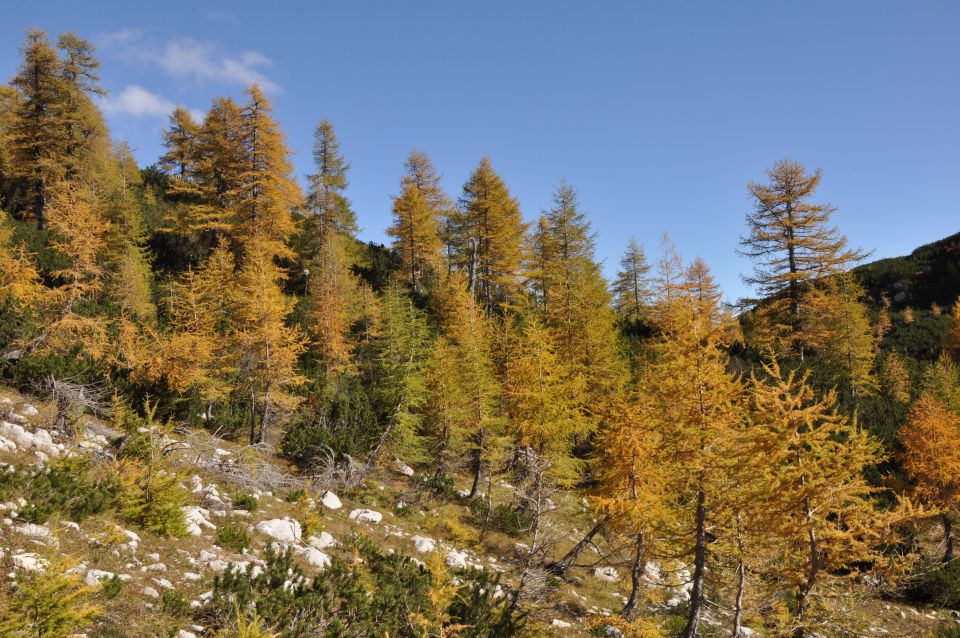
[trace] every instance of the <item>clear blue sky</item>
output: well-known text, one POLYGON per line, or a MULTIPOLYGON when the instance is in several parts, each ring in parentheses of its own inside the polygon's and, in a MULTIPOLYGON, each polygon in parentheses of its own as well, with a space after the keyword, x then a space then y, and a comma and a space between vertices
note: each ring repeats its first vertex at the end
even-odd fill
POLYGON ((414 147, 432 156, 453 196, 482 155, 488 154, 530 218, 549 205, 553 185, 563 176, 575 186, 598 234, 598 252, 611 274, 627 239, 634 234, 655 258, 661 233, 669 232, 685 258, 704 257, 731 299, 745 292, 738 275, 751 267, 734 252, 750 204, 744 184, 763 178, 765 168, 784 155, 824 170, 821 197, 840 208, 835 221, 855 245, 874 250, 877 257, 898 255, 960 229, 960 3, 891 1, 573 2, 558 1, 206 2, 31 2, 5 5, 0 26, 0 77, 14 74, 23 30, 38 25, 54 35, 69 29, 98 43, 110 125, 115 135, 131 142, 142 165, 155 161, 167 110, 176 102, 202 111, 216 95, 239 95, 245 82, 260 80, 270 91, 300 174, 309 171, 311 131, 321 117, 332 119, 352 167, 349 190, 367 239, 382 240, 405 156, 414 147))

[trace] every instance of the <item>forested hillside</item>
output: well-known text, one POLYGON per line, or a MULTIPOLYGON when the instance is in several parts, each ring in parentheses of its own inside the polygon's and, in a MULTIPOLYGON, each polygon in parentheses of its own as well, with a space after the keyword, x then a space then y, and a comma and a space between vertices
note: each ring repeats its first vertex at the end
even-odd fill
POLYGON ((835 226, 834 209, 817 195, 821 172, 784 158, 751 183, 739 251, 753 263, 745 277, 755 294, 733 311, 701 259, 685 260, 666 236, 650 261, 639 238, 628 241, 615 280, 605 281, 588 216, 572 183, 558 182, 548 211, 526 212, 486 156, 461 187, 445 184, 428 155, 415 149, 398 168, 388 246, 362 242, 348 192, 350 165, 330 121, 316 124, 311 174, 294 175, 286 137, 260 87, 214 101, 200 122, 182 107, 172 111, 157 164, 139 167, 126 143, 112 138, 97 104, 99 63, 89 41, 31 30, 23 43, 21 68, 0 93, 0 460, 0 562, 11 577, 0 584, 0 636, 284 636, 736 636, 960 635, 950 609, 960 608, 960 563, 954 561, 954 525, 960 504, 960 234, 918 249, 908 257, 873 262, 835 226))

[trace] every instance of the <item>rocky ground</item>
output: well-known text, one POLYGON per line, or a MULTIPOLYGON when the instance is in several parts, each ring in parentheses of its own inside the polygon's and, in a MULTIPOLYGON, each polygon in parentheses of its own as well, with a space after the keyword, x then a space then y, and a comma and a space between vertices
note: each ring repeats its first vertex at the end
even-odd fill
MULTIPOLYGON (((154 635, 158 627, 170 628, 182 638, 203 635, 205 627, 193 623, 190 614, 170 615, 159 602, 168 589, 196 609, 209 600, 212 577, 233 565, 262 565, 265 547, 291 548, 309 572, 326 568, 332 554, 341 550, 341 540, 353 534, 366 534, 382 547, 421 560, 438 552, 449 567, 502 570, 507 588, 526 549, 525 539, 494 532, 481 539, 463 496, 445 502, 423 497, 415 470, 397 460, 368 478, 359 488, 338 492, 318 486, 299 487, 281 460, 271 457, 271 481, 289 477, 290 486, 264 490, 248 472, 229 470, 249 463, 248 450, 194 431, 173 439, 191 496, 183 508, 188 534, 179 538, 160 537, 122 526, 109 513, 89 517, 79 524, 55 516, 44 526, 26 522, 18 514, 30 504, 21 496, 0 504, 0 568, 12 579, 18 570, 43 570, 52 555, 69 554, 80 561, 74 566, 90 585, 110 581, 122 583, 122 594, 107 601, 99 629, 110 636, 110 626, 122 627, 125 636, 154 635), (238 553, 218 544, 218 528, 240 525, 252 535, 252 546, 238 553)), ((604 618, 620 611, 629 592, 629 577, 616 547, 599 538, 564 580, 555 579, 545 603, 533 619, 539 633, 569 636, 589 636, 593 627, 604 633, 604 618)), ((47 463, 56 456, 100 450, 109 444, 110 426, 88 417, 83 435, 72 441, 51 433, 52 408, 4 389, 0 398, 0 469, 47 463)), ((950 611, 914 608, 872 599, 862 604, 869 619, 868 635, 921 636, 953 618, 950 611)), ((645 576, 652 598, 646 603, 664 617, 684 604, 687 594, 683 566, 651 563, 645 576)), ((564 516, 551 518, 548 530, 558 555, 574 544, 594 524, 585 500, 565 493, 564 516)), ((495 485, 495 497, 506 498, 510 485, 495 485)), ((707 626, 718 619, 708 614, 707 626)))

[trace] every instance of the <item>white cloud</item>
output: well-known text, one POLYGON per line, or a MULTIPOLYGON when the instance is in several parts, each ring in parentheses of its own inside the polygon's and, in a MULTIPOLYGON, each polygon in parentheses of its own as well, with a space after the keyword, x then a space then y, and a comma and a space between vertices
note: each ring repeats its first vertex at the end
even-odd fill
POLYGON ((257 67, 269 66, 271 62, 264 54, 254 51, 244 51, 238 57, 219 56, 213 43, 186 38, 178 38, 168 42, 158 58, 159 65, 173 77, 179 79, 192 79, 200 81, 216 81, 230 83, 239 83, 245 86, 256 83, 264 90, 270 92, 278 92, 280 87, 259 71, 257 67))
MULTIPOLYGON (((135 117, 168 117, 177 105, 173 102, 153 93, 138 85, 129 85, 116 95, 104 98, 101 102, 102 109, 109 115, 127 115, 135 117)), ((191 110, 193 117, 198 120, 202 119, 204 113, 197 111, 191 110)))
POLYGON ((261 52, 246 49, 237 55, 224 55, 213 42, 186 37, 173 38, 162 45, 145 37, 142 29, 129 28, 99 36, 97 41, 102 47, 114 49, 127 59, 143 64, 159 66, 166 74, 177 80, 188 80, 200 83, 215 82, 247 86, 256 83, 266 92, 279 93, 282 88, 263 73, 262 69, 271 65, 271 60, 261 52))
POLYGON ((109 47, 113 46, 126 45, 140 39, 143 34, 143 30, 138 28, 124 28, 117 31, 95 35, 94 42, 101 47, 109 47))

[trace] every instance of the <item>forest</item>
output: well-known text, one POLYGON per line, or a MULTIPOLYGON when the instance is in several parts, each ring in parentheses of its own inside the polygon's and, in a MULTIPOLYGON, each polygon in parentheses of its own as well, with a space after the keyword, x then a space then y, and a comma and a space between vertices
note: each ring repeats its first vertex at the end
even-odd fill
POLYGON ((908 258, 870 263, 834 223, 835 209, 818 196, 821 171, 783 158, 751 182, 738 253, 749 259, 751 298, 728 304, 702 259, 686 260, 666 235, 651 259, 637 238, 627 242, 614 279, 606 280, 589 219, 573 185, 560 180, 545 212, 525 211, 486 156, 461 187, 451 192, 428 155, 414 149, 398 172, 387 245, 361 241, 348 192, 349 165, 330 120, 316 124, 311 174, 295 176, 285 135, 260 87, 214 101, 200 122, 182 107, 171 112, 158 162, 139 167, 128 145, 112 138, 99 107, 99 64, 92 44, 69 32, 54 39, 37 30, 26 33, 20 69, 0 91, 0 385, 43 406, 43 427, 67 453, 23 456, 16 436, 40 437, 39 421, 18 422, 11 401, 0 402, 0 504, 0 563, 12 576, 0 584, 0 636, 459 636, 876 636, 879 610, 918 608, 932 621, 881 631, 893 635, 960 636, 948 609, 960 609, 960 574, 954 528, 960 506, 960 267, 956 240, 934 245, 908 258), (164 557, 195 553, 203 533, 247 562, 196 575, 197 605, 180 585, 164 587, 144 611, 131 602, 139 595, 117 575, 99 580, 83 570, 101 557, 146 573, 148 558, 119 558, 118 522, 164 557), (300 540, 328 534, 335 495, 390 511, 391 525, 413 527, 478 555, 502 556, 484 568, 432 550, 415 560, 360 529, 317 556, 300 540), (253 550, 248 520, 274 494, 297 538, 253 550), (198 518, 190 474, 220 480, 216 501, 230 501, 225 518, 198 518), (236 462, 201 461, 200 441, 208 442, 236 462), (24 567, 17 534, 39 538, 25 545, 42 567, 24 567), (63 527, 60 552, 46 539, 51 521, 63 527), (67 539, 70 521, 93 539, 88 545, 67 539), (84 444, 95 430, 104 435, 104 445, 84 444), (172 444, 190 440, 195 454, 172 444))

